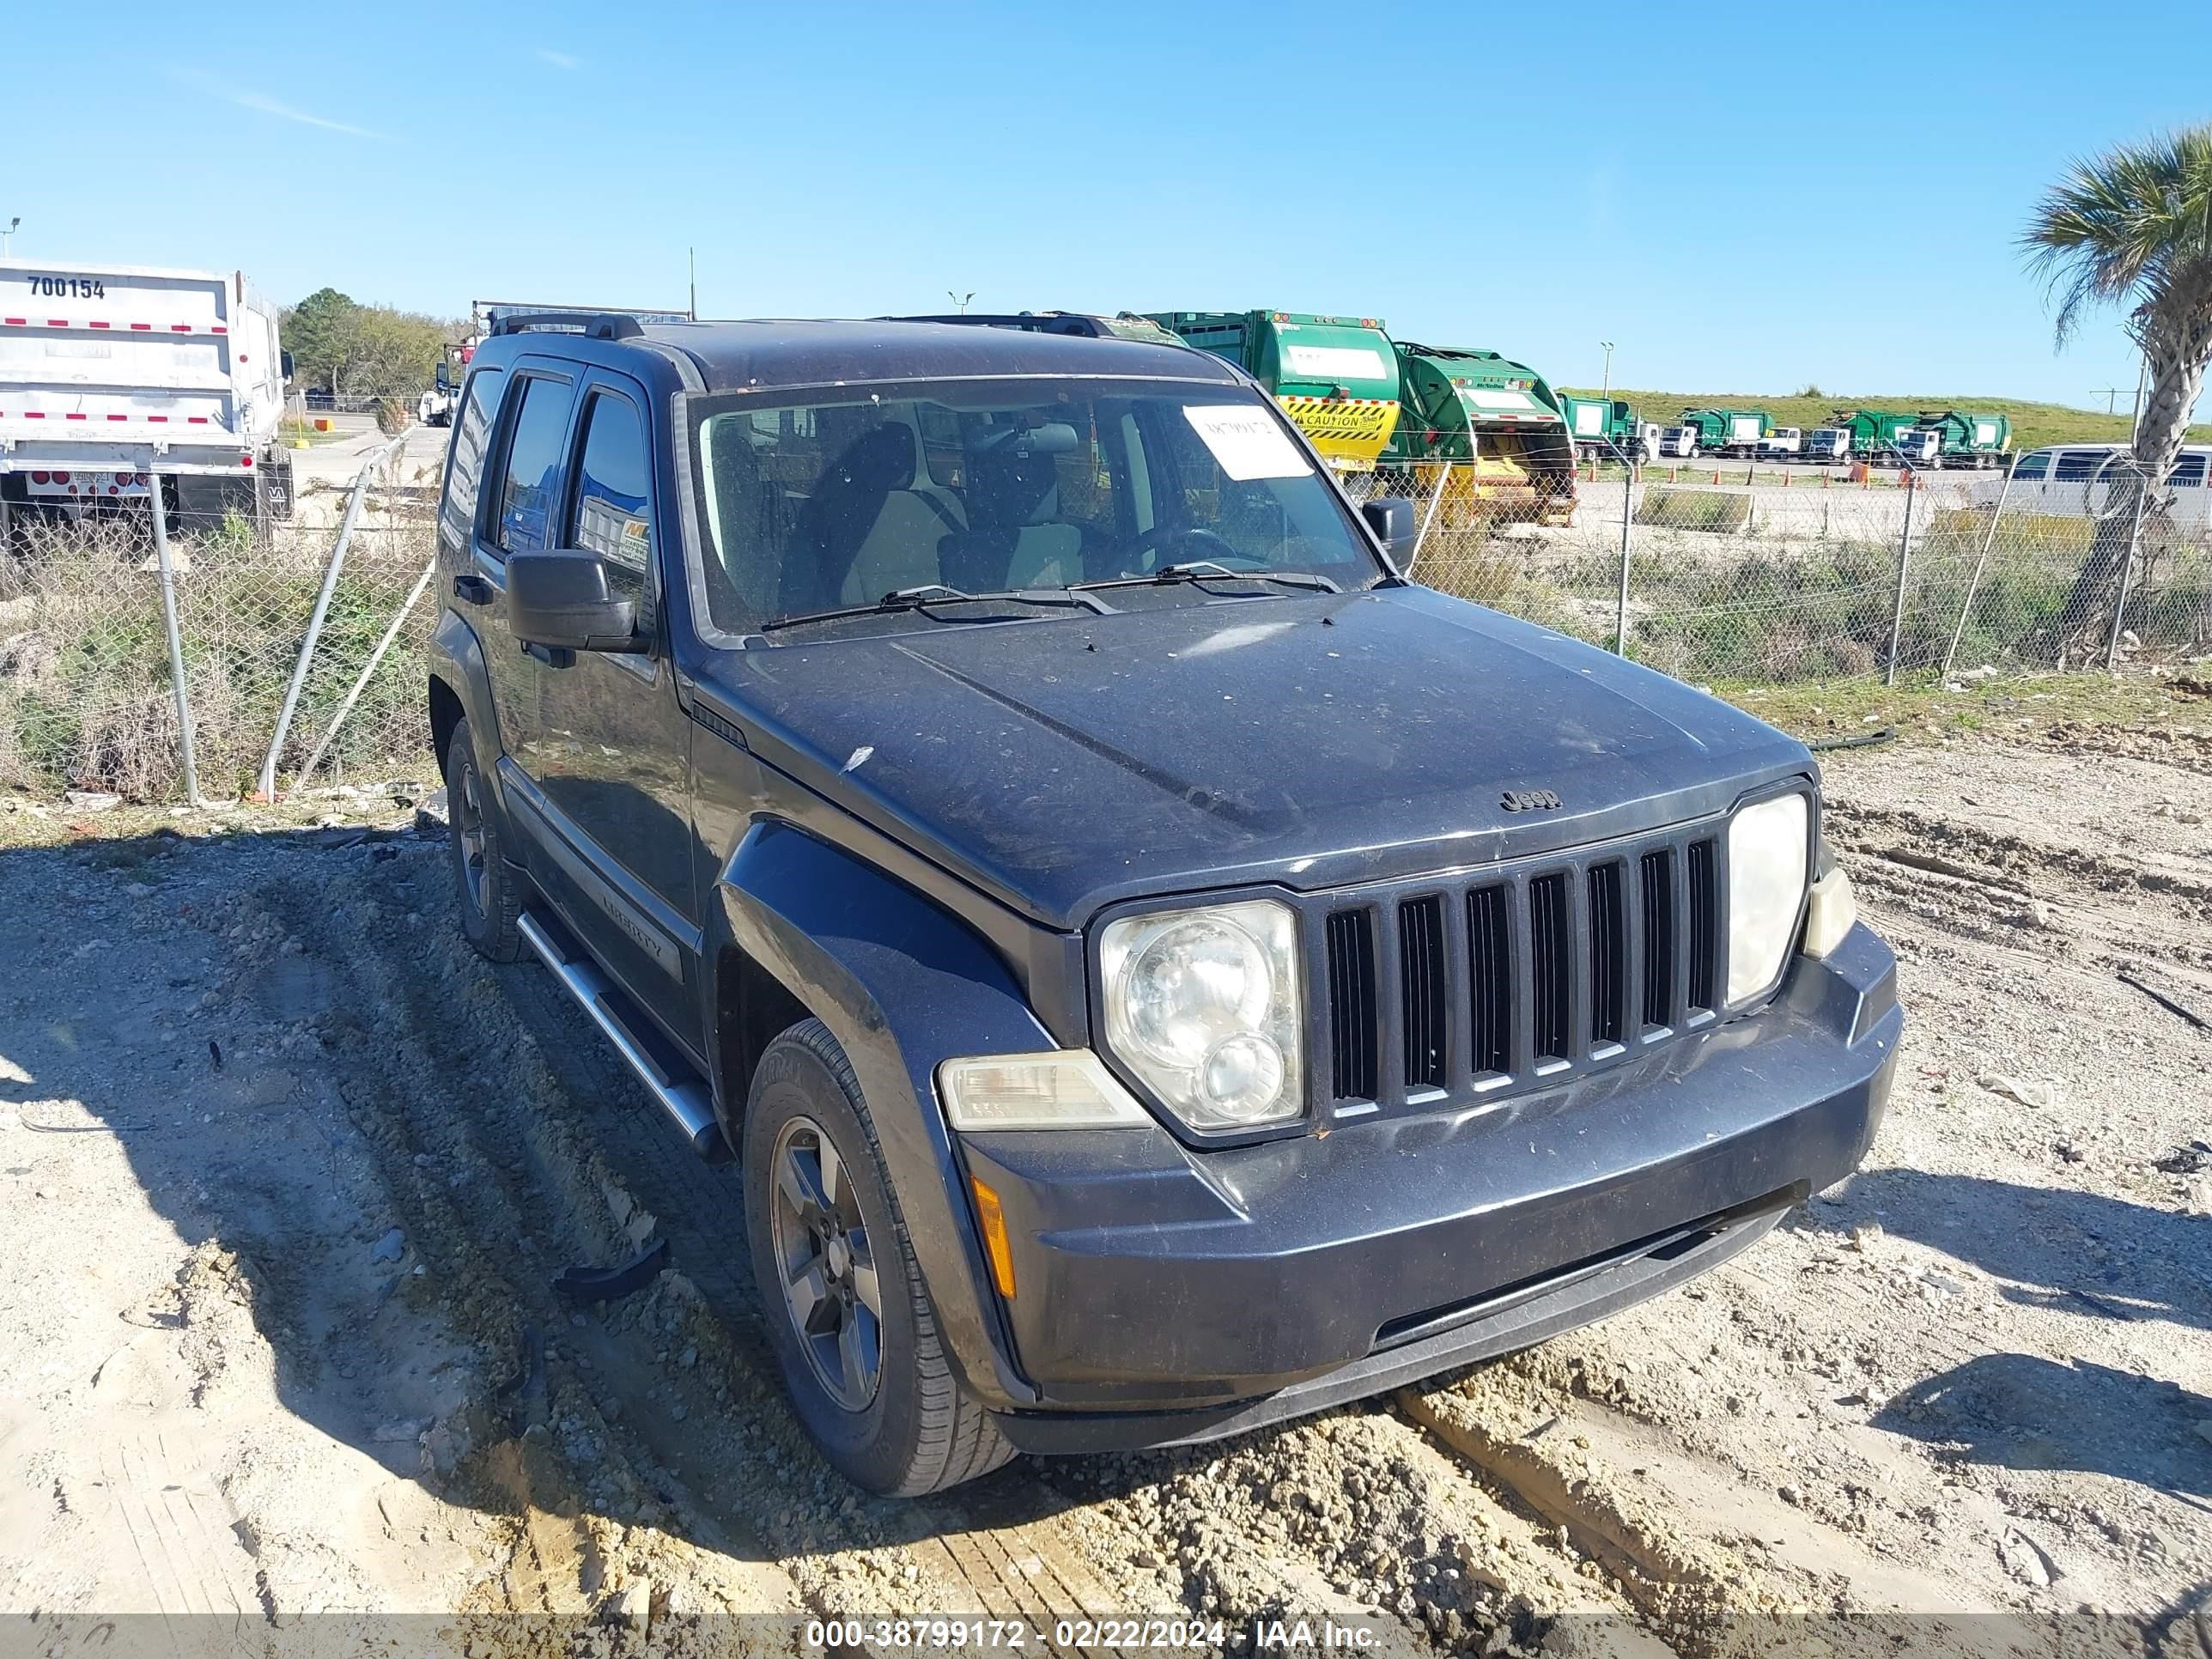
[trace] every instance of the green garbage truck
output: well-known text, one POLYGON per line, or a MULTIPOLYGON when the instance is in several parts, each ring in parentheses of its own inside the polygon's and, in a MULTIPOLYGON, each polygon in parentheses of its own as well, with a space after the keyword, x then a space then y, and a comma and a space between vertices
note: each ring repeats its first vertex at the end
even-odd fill
POLYGON ((1626 456, 1642 462, 1653 458, 1642 453, 1646 435, 1630 403, 1621 398, 1589 398, 1561 392, 1559 401, 1578 454, 1585 458, 1612 459, 1626 456))
POLYGON ((1956 410, 1922 411, 1912 422, 1917 429, 1934 432, 1938 435, 1938 466, 1984 469, 2002 465, 2009 449, 2011 430, 2008 418, 2000 414, 1983 414, 1956 410))
POLYGON ((1372 471, 1400 421, 1399 372, 1395 352, 1380 319, 1262 309, 1241 312, 1167 312, 1145 314, 1186 343, 1234 362, 1261 382, 1331 465, 1346 471, 1372 471))
POLYGON ((1486 520, 1565 524, 1574 511, 1576 447, 1559 397, 1535 370, 1492 350, 1396 342, 1401 412, 1393 438, 1382 455, 1383 465, 1413 468, 1424 497, 1441 483, 1445 507, 1458 501, 1486 520), (1437 477, 1418 476, 1437 463, 1455 463, 1437 477))
POLYGON ((1765 410, 1728 408, 1697 408, 1683 410, 1679 423, 1695 430, 1698 451, 1728 455, 1756 455, 1761 441, 1771 434, 1776 424, 1771 414, 1765 410))
POLYGON ((1838 409, 1831 415, 1831 425, 1850 434, 1849 459, 1863 461, 1876 460, 1897 453, 1899 435, 1917 424, 1918 416, 1911 413, 1877 410, 1838 409))

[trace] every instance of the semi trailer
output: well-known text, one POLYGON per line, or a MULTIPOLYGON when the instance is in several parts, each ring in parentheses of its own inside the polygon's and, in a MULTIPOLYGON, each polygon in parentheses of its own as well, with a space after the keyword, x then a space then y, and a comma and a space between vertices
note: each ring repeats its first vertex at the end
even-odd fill
POLYGON ((279 342, 277 310, 240 274, 114 264, 0 258, 0 538, 15 514, 69 518, 143 507, 158 495, 168 514, 187 523, 211 524, 234 512, 262 524, 291 515, 291 460, 279 441, 289 361, 279 342))
POLYGON ((1297 313, 1263 308, 1243 312, 1164 312, 1145 315, 1184 343, 1228 360, 1254 376, 1308 436, 1319 453, 1334 467, 1346 471, 1370 471, 1391 439, 1400 419, 1399 368, 1395 351, 1380 319, 1297 313))

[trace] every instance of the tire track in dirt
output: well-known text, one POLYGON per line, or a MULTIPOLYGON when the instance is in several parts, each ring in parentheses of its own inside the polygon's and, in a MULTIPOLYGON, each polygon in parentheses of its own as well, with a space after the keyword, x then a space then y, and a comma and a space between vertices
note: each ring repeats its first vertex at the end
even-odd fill
POLYGON ((459 1322, 496 1353, 520 1352, 526 1323, 546 1330, 547 1400, 538 1438, 561 1455, 475 1468, 493 1496, 524 1516, 521 1551, 539 1570, 513 1574, 517 1605, 558 1603, 564 1547, 585 1581, 702 1579, 703 1557, 726 1556, 783 1581, 792 1601, 825 1616, 969 1610, 1009 1615, 1188 1612, 1236 1620, 1306 1608, 1286 1585, 1374 1613, 1403 1646, 1455 1645, 1503 1628, 1534 1638, 1561 1614, 1621 1625, 1633 1610, 1596 1567, 1523 1512, 1499 1504, 1411 1426, 1387 1411, 1355 1410, 1202 1449, 1062 1462, 1022 1461, 987 1480, 919 1504, 864 1498, 823 1466, 787 1409, 764 1344, 742 1244, 737 1181, 678 1145, 619 1060, 535 963, 498 969, 477 961, 452 929, 442 860, 410 847, 401 865, 357 864, 268 884, 252 900, 338 977, 321 1032, 344 1070, 349 1098, 396 1187, 412 1194, 407 1218, 454 1288, 459 1322), (653 1288, 573 1324, 545 1286, 556 1265, 617 1261, 656 1234, 669 1238, 674 1267, 653 1288))

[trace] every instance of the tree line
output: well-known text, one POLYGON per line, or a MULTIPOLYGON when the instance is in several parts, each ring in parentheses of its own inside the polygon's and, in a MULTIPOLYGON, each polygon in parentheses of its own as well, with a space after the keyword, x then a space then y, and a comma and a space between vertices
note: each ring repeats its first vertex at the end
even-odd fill
POLYGON ((464 325, 386 307, 361 304, 338 290, 325 286, 283 310, 280 317, 281 338, 294 357, 294 385, 343 396, 412 398, 430 383, 447 340, 459 337, 464 325))

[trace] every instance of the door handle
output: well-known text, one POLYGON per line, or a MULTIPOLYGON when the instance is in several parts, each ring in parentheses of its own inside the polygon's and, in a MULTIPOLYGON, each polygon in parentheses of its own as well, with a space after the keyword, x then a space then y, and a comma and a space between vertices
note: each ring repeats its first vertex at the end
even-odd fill
POLYGON ((473 605, 482 605, 491 604, 495 596, 495 591, 490 582, 481 574, 465 574, 453 578, 453 591, 456 598, 473 605))

